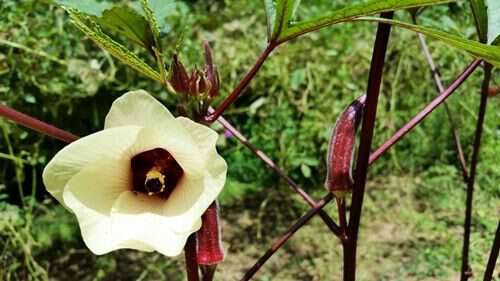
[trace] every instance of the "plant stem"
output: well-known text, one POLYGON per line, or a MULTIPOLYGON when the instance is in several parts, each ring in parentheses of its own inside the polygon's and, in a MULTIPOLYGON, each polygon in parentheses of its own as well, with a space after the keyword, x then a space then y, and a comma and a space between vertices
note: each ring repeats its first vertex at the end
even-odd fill
POLYGON ((60 129, 56 127, 13 109, 9 107, 4 105, 0 105, 0 116, 1 116, 14 122, 25 127, 32 129, 38 132, 49 136, 62 141, 68 143, 72 142, 78 139, 79 137, 66 131, 60 129))
POLYGON ((467 192, 465 216, 464 227, 464 233, 462 257, 461 281, 465 281, 473 275, 469 263, 469 256, 470 234, 472 215, 473 195, 477 165, 479 158, 481 140, 488 98, 488 93, 491 77, 492 65, 485 63, 483 84, 482 84, 480 105, 479 108, 472 154, 470 170, 470 175, 467 184, 467 192))
POLYGON ((383 144, 372 153, 370 157, 369 163, 371 164, 379 158, 396 143, 400 140, 410 131, 431 113, 435 109, 447 99, 473 72, 480 64, 481 60, 475 60, 468 66, 450 86, 430 103, 392 136, 383 144))
POLYGON ((347 224, 346 209, 345 198, 336 198, 336 201, 338 210, 340 226, 342 231, 342 239, 345 240, 347 239, 347 224))
POLYGON ((294 233, 304 225, 326 205, 333 199, 333 193, 329 193, 321 200, 303 216, 288 229, 285 234, 274 242, 269 250, 266 251, 256 262, 245 274, 240 281, 245 281, 250 280, 253 276, 272 255, 292 237, 294 233))
MULTIPOLYGON (((391 30, 391 26, 387 24, 379 24, 375 41, 369 76, 366 103, 363 119, 360 142, 356 164, 355 177, 353 189, 351 210, 349 218, 348 233, 348 241, 343 244, 344 248, 344 281, 354 281, 356 272, 356 257, 357 241, 362 208, 365 187, 369 163, 370 149, 372 141, 379 95, 381 86, 387 48, 391 30)), ((380 15, 384 18, 393 18, 393 12, 385 12, 380 15)))
POLYGON ((184 248, 185 254, 185 259, 187 278, 188 281, 200 281, 199 276, 199 271, 197 261, 197 254, 196 247, 197 249, 196 233, 192 233, 188 238, 186 244, 184 248))
POLYGON ((496 263, 497 260, 499 255, 500 249, 500 219, 499 221, 494 240, 490 254, 485 272, 484 276, 483 281, 492 281, 493 279, 493 275, 496 263))
MULTIPOLYGON (((448 121, 449 121, 457 152, 457 156, 462 170, 462 175, 465 182, 468 178, 468 171, 466 162, 462 146, 458 129, 452 113, 447 103, 444 101, 443 106, 447 115, 448 121)), ((418 33, 417 35, 423 52, 430 67, 432 75, 439 93, 443 93, 445 91, 439 70, 435 64, 431 54, 426 43, 425 38, 423 34, 418 33)), ((416 19, 413 20, 416 22, 416 19)))
MULTIPOLYGON (((275 163, 262 151, 255 146, 239 131, 228 121, 222 116, 219 116, 218 121, 221 125, 233 135, 238 141, 244 145, 256 156, 260 159, 271 169, 275 172, 283 179, 287 182, 288 186, 300 195, 305 201, 308 204, 312 207, 318 203, 296 183, 275 163)), ((318 214, 324 222, 335 235, 339 237, 341 236, 341 229, 324 210, 320 210, 318 214)), ((211 112, 214 110, 210 108, 209 111, 211 112)))
POLYGON ((212 123, 216 121, 222 114, 239 96, 242 92, 248 85, 258 72, 265 61, 271 53, 278 45, 271 42, 261 54, 257 60, 231 93, 214 111, 214 112, 204 118, 204 123, 212 123))

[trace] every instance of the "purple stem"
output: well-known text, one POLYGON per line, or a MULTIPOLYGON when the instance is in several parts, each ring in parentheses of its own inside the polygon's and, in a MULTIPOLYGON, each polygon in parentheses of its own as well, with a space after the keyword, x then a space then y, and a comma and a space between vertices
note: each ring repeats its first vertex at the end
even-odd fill
MULTIPOLYGON (((468 178, 468 171, 466 162, 463 150, 461 143, 459 132, 455 122, 451 111, 446 102, 444 102, 443 105, 447 115, 451 128, 454 139, 457 152, 457 156, 462 170, 462 174, 465 182, 468 178)), ((421 48, 431 69, 432 75, 439 93, 443 93, 445 91, 439 70, 435 64, 431 54, 427 46, 424 35, 418 33, 417 35, 420 42, 421 48)))
POLYGON ((371 164, 379 158, 396 143, 400 140, 410 131, 424 119, 436 108, 446 100, 473 72, 480 64, 481 60, 477 59, 472 62, 459 76, 450 86, 430 103, 412 119, 400 129, 383 144, 372 153, 370 157, 369 163, 371 164))
POLYGON ((465 213, 463 247, 462 256, 461 281, 465 281, 472 276, 472 272, 469 263, 470 228, 471 229, 473 198, 474 186, 477 168, 477 164, 479 159, 480 147, 484 121, 486 112, 488 97, 488 93, 491 77, 492 66, 485 62, 484 77, 481 92, 481 97, 474 141, 473 148, 470 170, 470 175, 468 179, 467 186, 466 208, 465 213))
POLYGON ((483 281, 492 281, 493 279, 493 275, 496 263, 497 260, 499 255, 500 249, 500 219, 499 221, 494 240, 490 254, 485 272, 484 276, 483 281))
MULTIPOLYGON (((276 164, 263 152, 256 147, 239 131, 227 121, 224 117, 220 116, 217 121, 227 130, 239 141, 249 149, 255 155, 260 159, 270 168, 274 171, 282 178, 287 182, 289 186, 303 198, 311 207, 317 204, 316 201, 297 184, 276 164)), ((330 229, 334 234, 340 237, 341 231, 339 227, 324 210, 320 210, 319 213, 320 216, 324 222, 330 229)), ((213 110, 210 107, 209 112, 213 110)))
POLYGON ((185 247, 184 246, 185 258, 186 269, 187 277, 188 281, 200 281, 199 276, 199 270, 197 262, 197 249, 196 233, 192 233, 188 238, 185 247))
POLYGON ((79 137, 66 131, 60 129, 56 127, 13 109, 9 107, 4 105, 0 105, 0 116, 1 116, 18 124, 36 131, 62 141, 68 143, 72 142, 78 139, 79 137))
POLYGON ((257 261, 245 274, 240 281, 245 281, 250 280, 253 276, 272 255, 290 239, 295 232, 303 226, 315 215, 327 204, 333 199, 333 193, 329 193, 321 200, 303 216, 287 230, 285 234, 274 242, 272 245, 257 261))
POLYGON ((255 76, 265 61, 271 53, 278 45, 275 43, 270 43, 266 48, 261 54, 255 63, 236 87, 228 97, 209 115, 204 118, 204 123, 212 123, 216 121, 223 113, 239 96, 248 85, 255 76))
POLYGON ((347 234, 347 224, 346 207, 345 198, 341 197, 337 197, 336 200, 338 210, 340 226, 342 231, 342 240, 344 241, 348 239, 347 234))
MULTIPOLYGON (((385 24, 379 23, 372 58, 368 82, 366 102, 362 124, 362 128, 355 173, 351 209, 349 218, 348 233, 348 241, 343 244, 344 250, 344 281, 354 281, 356 278, 356 259, 357 241, 365 188, 369 163, 370 149, 372 141, 379 95, 381 86, 386 54, 391 28, 390 24, 385 24)), ((381 18, 393 18, 393 12, 385 12, 381 14, 381 18)))

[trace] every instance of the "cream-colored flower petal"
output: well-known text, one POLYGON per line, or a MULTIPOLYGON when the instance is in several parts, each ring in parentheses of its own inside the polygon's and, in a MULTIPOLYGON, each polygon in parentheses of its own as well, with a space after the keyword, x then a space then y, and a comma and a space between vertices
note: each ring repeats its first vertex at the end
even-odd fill
MULTIPOLYGON (((201 124, 195 122, 188 118, 184 117, 177 117, 176 119, 188 131, 195 141, 203 155, 210 155, 214 148, 216 144, 218 137, 218 133, 214 130, 208 127, 201 124)), ((209 161, 208 157, 206 160, 209 161)))
POLYGON ((169 222, 169 218, 164 216, 163 211, 164 204, 167 204, 165 200, 154 196, 148 196, 140 193, 128 192, 124 192, 119 196, 114 205, 112 211, 112 227, 114 235, 118 240, 125 241, 132 240, 144 243, 155 250, 167 256, 176 256, 180 254, 184 246, 189 235, 199 229, 201 225, 201 219, 199 216, 190 229, 183 233, 177 233, 172 230, 172 226, 169 222))
POLYGON ((136 125, 134 126, 148 127, 170 131, 176 131, 180 125, 175 122, 174 117, 165 106, 144 90, 139 90, 135 91, 131 91, 124 94, 113 102, 112 106, 105 119, 105 129, 115 127, 136 125))
POLYGON ((84 167, 101 160, 106 159, 113 159, 118 160, 123 158, 124 154, 128 152, 129 148, 135 143, 141 128, 136 126, 126 126, 98 132, 82 138, 68 145, 56 154, 52 160, 48 163, 43 172, 43 181, 48 191, 60 202, 64 205, 62 198, 63 189, 67 182, 84 167))
POLYGON ((89 249, 94 253, 99 255, 104 254, 117 249, 126 248, 131 248, 146 251, 152 251, 152 248, 140 241, 128 240, 121 240, 113 235, 111 219, 110 215, 112 207, 119 196, 123 193, 130 189, 130 166, 122 161, 104 160, 86 167, 68 181, 63 193, 63 198, 68 208, 72 210, 78 220, 83 240, 89 249))
POLYGON ((182 123, 177 121, 165 106, 164 106, 146 91, 140 90, 129 92, 115 100, 105 120, 105 129, 109 128, 122 126, 137 125, 151 129, 147 134, 157 138, 158 144, 162 144, 162 147, 171 153, 186 173, 194 177, 199 176, 203 173, 203 159, 199 158, 199 146, 195 143, 193 138, 188 129, 184 127, 182 123))
POLYGON ((196 156, 204 161, 204 176, 201 178, 190 177, 189 174, 182 178, 178 185, 170 196, 164 210, 164 215, 170 218, 169 221, 172 225, 175 231, 182 233, 191 228, 195 222, 215 199, 222 190, 226 179, 227 165, 224 159, 217 153, 216 146, 217 134, 214 130, 183 117, 177 118, 188 130, 199 146, 200 153, 196 156))

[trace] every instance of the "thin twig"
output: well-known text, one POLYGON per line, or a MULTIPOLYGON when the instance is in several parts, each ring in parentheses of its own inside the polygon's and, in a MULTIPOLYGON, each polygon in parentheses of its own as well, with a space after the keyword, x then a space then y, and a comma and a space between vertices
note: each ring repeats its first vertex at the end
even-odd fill
MULTIPOLYGON (((222 116, 218 117, 218 122, 236 138, 241 143, 246 146, 249 150, 266 164, 270 168, 286 181, 289 187, 299 194, 310 206, 314 206, 318 203, 296 183, 275 163, 262 151, 256 147, 239 131, 228 121, 222 116)), ((339 227, 325 211, 321 210, 320 209, 319 214, 324 222, 330 229, 334 234, 340 237, 341 231, 339 227)), ((214 110, 210 107, 209 112, 211 112, 214 110)))
POLYGON ((274 43, 270 43, 261 54, 257 60, 231 93, 212 113, 204 118, 205 123, 212 123, 216 121, 223 113, 239 96, 248 85, 255 76, 265 61, 274 49, 278 46, 274 43))
POLYGON ((437 97, 430 103, 421 111, 407 123, 402 127, 384 143, 371 154, 369 162, 371 164, 379 158, 388 150, 395 144, 399 141, 409 132, 424 119, 435 109, 447 99, 474 71, 480 64, 481 60, 477 59, 472 62, 458 77, 446 90, 437 97))
POLYGON ((280 248, 292 237, 295 232, 303 226, 315 215, 327 204, 333 199, 333 193, 329 193, 321 200, 303 216, 288 229, 285 234, 275 241, 272 245, 256 262, 245 274, 240 281, 245 281, 250 280, 253 276, 272 255, 280 248))
MULTIPOLYGON (((451 110, 445 101, 443 104, 448 120, 450 124, 457 152, 457 156, 461 167, 464 181, 467 181, 468 177, 468 171, 466 161, 464 155, 463 148, 461 143, 459 131, 451 110)), ((426 43, 425 38, 423 34, 418 33, 417 36, 419 40, 421 48, 425 56, 431 70, 431 73, 436 85, 437 89, 439 93, 443 93, 445 91, 444 87, 439 70, 436 65, 434 61, 426 43)), ((416 15, 413 18, 414 23, 416 23, 416 15)))

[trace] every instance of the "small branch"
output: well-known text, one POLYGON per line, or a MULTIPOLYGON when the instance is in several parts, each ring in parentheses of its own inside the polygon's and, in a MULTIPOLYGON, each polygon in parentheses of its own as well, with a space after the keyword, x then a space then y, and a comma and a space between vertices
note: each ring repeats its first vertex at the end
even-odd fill
POLYGON ((258 72, 265 61, 271 53, 278 45, 274 43, 270 43, 266 48, 261 54, 255 63, 251 68, 246 74, 229 96, 215 109, 213 113, 205 117, 204 121, 207 123, 212 123, 216 121, 223 113, 239 96, 248 85, 258 72))
MULTIPOLYGON (((354 179, 351 210, 349 218, 348 233, 349 242, 342 245, 348 249, 344 249, 344 281, 354 281, 356 278, 356 255, 358 234, 368 169, 370 152, 374 130, 379 95, 381 86, 387 48, 389 40, 391 28, 390 24, 384 24, 380 23, 378 26, 373 52, 368 82, 366 102, 362 124, 361 135, 354 179)), ((393 12, 385 12, 380 15, 384 18, 393 18, 393 12)))
POLYGON ((47 123, 41 121, 28 115, 15 110, 9 107, 4 105, 0 105, 0 116, 12 121, 18 124, 36 131, 62 141, 68 143, 72 142, 78 139, 79 137, 69 132, 60 129, 47 123))
POLYGON ((240 281, 246 281, 250 280, 253 276, 271 256, 289 240, 296 232, 299 229, 304 225, 326 205, 333 199, 333 193, 329 193, 303 216, 288 229, 285 234, 274 242, 270 248, 257 261, 245 274, 240 281))
MULTIPOLYGON (((463 148, 461 143, 459 131, 448 104, 444 101, 443 105, 449 121, 454 139, 457 152, 457 156, 462 170, 462 174, 465 181, 467 181, 468 175, 468 171, 466 161, 464 155, 463 148)), ((435 64, 431 54, 428 48, 423 34, 418 33, 417 35, 423 52, 430 67, 432 75, 439 93, 443 93, 445 91, 439 70, 435 64)))
POLYGON ((500 249, 500 221, 499 221, 496 232, 494 240, 490 254, 485 272, 484 276, 483 281, 492 281, 493 279, 493 275, 496 263, 497 260, 499 255, 500 249))
POLYGON ((184 248, 185 254, 185 259, 187 278, 188 281, 200 281, 199 276, 199 271, 197 261, 197 256, 196 249, 197 247, 196 234, 194 233, 189 236, 189 237, 184 248))
MULTIPOLYGON (((251 143, 249 141, 245 136, 227 121, 224 117, 220 116, 217 121, 227 130, 239 141, 244 145, 256 156, 260 159, 271 169, 275 172, 283 179, 287 182, 288 186, 300 195, 305 201, 308 204, 312 207, 318 203, 296 183, 276 164, 262 151, 260 150, 251 143)), ((339 237, 341 236, 341 229, 324 210, 320 210, 319 215, 324 222, 335 235, 339 237)), ((213 112, 213 108, 209 108, 209 112, 213 112)))
POLYGON ((481 90, 481 99, 479 108, 474 141, 470 170, 470 175, 467 184, 467 190, 466 205, 464 227, 464 234, 462 256, 461 281, 466 281, 472 274, 469 262, 470 233, 472 217, 473 195, 477 165, 479 158, 481 140, 488 99, 488 91, 491 79, 492 66, 487 63, 485 65, 483 82, 481 90))
POLYGON ((435 109, 447 99, 474 71, 480 64, 481 60, 478 59, 472 62, 458 77, 446 90, 437 97, 392 136, 383 144, 372 153, 369 160, 370 164, 374 162, 384 154, 388 150, 395 144, 399 141, 409 132, 424 119, 435 109))

